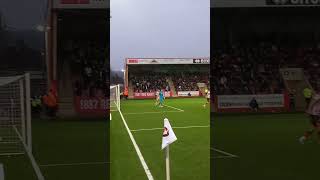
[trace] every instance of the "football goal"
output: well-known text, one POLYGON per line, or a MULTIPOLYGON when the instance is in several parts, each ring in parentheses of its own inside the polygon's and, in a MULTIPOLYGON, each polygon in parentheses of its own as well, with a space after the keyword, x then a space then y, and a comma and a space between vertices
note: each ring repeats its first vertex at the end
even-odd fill
POLYGON ((0 77, 0 155, 5 155, 9 156, 13 155, 26 154, 29 158, 37 176, 39 180, 43 180, 44 179, 38 166, 32 154, 32 138, 31 127, 30 86, 30 76, 28 73, 20 76, 0 77))
POLYGON ((115 111, 120 110, 120 85, 116 85, 114 86, 110 86, 110 111, 115 111))

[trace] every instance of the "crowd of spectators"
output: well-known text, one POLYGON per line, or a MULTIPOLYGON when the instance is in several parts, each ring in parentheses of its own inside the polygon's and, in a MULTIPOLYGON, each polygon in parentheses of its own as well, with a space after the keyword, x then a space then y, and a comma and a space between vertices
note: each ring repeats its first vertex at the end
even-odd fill
POLYGON ((283 47, 270 43, 260 43, 255 45, 247 47, 242 45, 238 46, 235 45, 231 47, 217 51, 212 56, 213 69, 212 72, 214 92, 218 94, 261 94, 282 93, 285 89, 283 81, 280 74, 279 69, 283 67, 300 67, 299 65, 305 56, 303 54, 300 48, 293 48, 283 47))
POLYGON ((304 69, 305 75, 307 78, 310 84, 315 91, 320 91, 320 69, 320 45, 319 47, 307 48, 301 49, 300 52, 302 54, 300 58, 299 65, 301 67, 304 69))
POLYGON ((174 83, 176 91, 198 91, 199 89, 197 83, 205 83, 208 87, 209 82, 209 78, 208 73, 192 72, 180 72, 182 73, 177 73, 171 77, 174 83))
POLYGON ((100 97, 107 96, 106 89, 107 88, 105 81, 106 81, 107 73, 105 66, 106 56, 107 58, 106 52, 102 45, 98 44, 98 42, 93 40, 91 41, 73 40, 75 41, 67 41, 65 45, 64 54, 64 61, 69 61, 69 65, 71 66, 72 74, 77 74, 73 83, 73 86, 75 95, 79 96, 96 97, 100 97))
POLYGON ((175 87, 176 91, 198 91, 199 89, 197 83, 203 83, 207 84, 208 87, 209 83, 209 78, 208 73, 190 72, 170 72, 168 73, 151 73, 140 75, 134 75, 130 76, 129 80, 133 85, 134 92, 154 92, 160 89, 167 91, 170 91, 170 86, 168 80, 171 78, 175 87))
POLYGON ((129 79, 132 83, 134 92, 154 92, 160 90, 170 91, 170 87, 168 81, 168 75, 165 73, 146 73, 139 75, 140 74, 136 74, 129 77, 129 79))

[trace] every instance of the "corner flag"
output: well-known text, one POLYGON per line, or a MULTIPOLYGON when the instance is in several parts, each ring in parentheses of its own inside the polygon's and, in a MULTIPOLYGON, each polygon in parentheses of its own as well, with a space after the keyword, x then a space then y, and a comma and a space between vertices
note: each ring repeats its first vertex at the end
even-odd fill
POLYGON ((168 146, 170 144, 177 140, 177 137, 176 137, 170 124, 168 119, 166 117, 164 120, 164 128, 163 132, 162 145, 162 150, 168 146))
POLYGON ((170 124, 168 119, 166 117, 164 120, 164 126, 162 142, 162 150, 165 149, 166 155, 165 154, 166 168, 166 180, 170 180, 170 168, 169 151, 169 145, 178 139, 176 137, 170 124))

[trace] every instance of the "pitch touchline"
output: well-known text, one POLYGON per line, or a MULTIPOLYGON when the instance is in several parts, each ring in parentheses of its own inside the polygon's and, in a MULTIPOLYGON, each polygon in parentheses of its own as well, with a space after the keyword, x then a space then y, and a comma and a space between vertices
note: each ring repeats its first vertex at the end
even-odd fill
POLYGON ((147 176, 148 180, 154 180, 154 179, 149 168, 148 167, 140 150, 139 147, 136 142, 128 126, 120 109, 118 107, 118 110, 124 125, 127 131, 133 145, 140 160, 141 164, 142 165, 147 176))
MULTIPOLYGON (((183 127, 171 127, 174 129, 182 129, 197 128, 207 128, 211 126, 185 126, 183 127)), ((161 130, 164 128, 151 128, 149 129, 142 129, 130 130, 133 132, 146 131, 161 130)))
POLYGON ((51 164, 44 164, 39 166, 44 167, 49 167, 64 166, 70 166, 85 165, 98 165, 109 164, 112 162, 86 162, 84 163, 67 163, 51 164))

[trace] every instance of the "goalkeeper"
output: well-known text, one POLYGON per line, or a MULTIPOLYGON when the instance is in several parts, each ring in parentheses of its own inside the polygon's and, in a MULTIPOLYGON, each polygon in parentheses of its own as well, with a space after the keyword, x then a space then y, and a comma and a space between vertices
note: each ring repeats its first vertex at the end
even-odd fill
POLYGON ((160 90, 159 95, 159 107, 163 107, 165 96, 163 90, 160 90))

